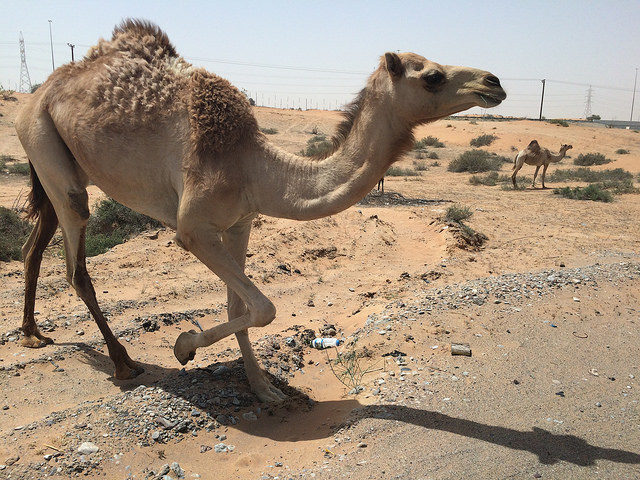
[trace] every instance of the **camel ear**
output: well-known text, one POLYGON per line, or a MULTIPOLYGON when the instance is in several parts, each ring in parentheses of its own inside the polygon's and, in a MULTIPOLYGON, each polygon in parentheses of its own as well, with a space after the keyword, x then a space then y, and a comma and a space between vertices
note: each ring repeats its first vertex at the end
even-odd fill
POLYGON ((385 55, 385 64, 386 68, 390 75, 394 78, 399 78, 404 72, 404 68, 401 61, 400 57, 396 54, 388 51, 385 55))

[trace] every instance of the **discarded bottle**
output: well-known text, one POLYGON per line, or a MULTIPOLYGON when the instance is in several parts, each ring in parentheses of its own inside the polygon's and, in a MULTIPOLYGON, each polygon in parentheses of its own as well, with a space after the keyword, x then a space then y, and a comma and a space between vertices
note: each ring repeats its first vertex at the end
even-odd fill
POLYGON ((315 338, 311 343, 312 348, 321 349, 332 347, 336 347, 341 344, 341 340, 336 338, 315 338))

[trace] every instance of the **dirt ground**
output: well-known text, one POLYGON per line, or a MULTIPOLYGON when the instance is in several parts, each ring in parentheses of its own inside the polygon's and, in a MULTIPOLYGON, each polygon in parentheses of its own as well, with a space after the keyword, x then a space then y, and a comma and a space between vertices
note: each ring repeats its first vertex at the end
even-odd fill
MULTIPOLYGON (((161 478, 162 465, 178 462, 186 478, 225 479, 352 478, 356 479, 551 478, 640 478, 640 417, 638 406, 640 363, 640 194, 618 195, 613 203, 568 200, 540 188, 517 191, 468 184, 469 174, 447 172, 448 162, 469 148, 470 139, 486 133, 499 137, 487 150, 511 158, 532 139, 556 152, 562 143, 572 143, 571 156, 600 151, 615 162, 593 169, 620 168, 640 173, 640 133, 575 123, 566 128, 542 122, 451 119, 416 129, 416 138, 432 135, 444 142, 437 164, 415 177, 386 177, 387 195, 328 218, 306 223, 262 217, 254 225, 247 261, 247 273, 278 308, 277 319, 266 328, 250 332, 262 363, 294 400, 280 407, 260 405, 247 389, 236 341, 231 337, 200 351, 184 371, 173 356, 172 345, 180 332, 226 320, 224 284, 192 256, 176 246, 168 229, 141 235, 87 262, 101 305, 132 358, 141 361, 146 372, 132 381, 116 381, 98 329, 66 280, 61 245, 54 240, 42 263, 35 317, 56 343, 37 350, 21 348, 17 329, 22 321, 23 277, 21 262, 0 263, 0 478, 161 478), (338 381, 326 360, 337 352, 312 350, 303 340, 303 329, 319 330, 330 323, 349 344, 338 351, 367 351, 361 363, 370 368, 357 395, 338 381), (485 246, 476 251, 461 249, 440 217, 453 202, 474 211, 468 225, 489 237, 485 246), (158 422, 161 415, 179 417, 193 426, 183 432, 158 422), (472 357, 450 355, 452 342, 470 343, 472 357), (97 453, 78 455, 81 442, 92 442, 100 448, 97 453), (212 447, 222 443, 235 447, 218 453, 212 447), (614 154, 619 147, 631 151, 626 155, 614 154)), ((330 135, 340 119, 339 112, 255 109, 261 127, 278 129, 269 139, 293 153, 301 150, 314 129, 330 135)), ((0 152, 27 161, 11 125, 26 95, 17 94, 18 101, 0 101, 0 152)), ((26 176, 0 175, 0 206, 21 206, 29 186, 26 176)), ((100 191, 90 186, 90 202, 103 198, 100 191)), ((571 168, 570 158, 549 168, 571 168)), ((400 163, 411 167, 414 157, 409 153, 400 163)), ((520 174, 531 176, 534 168, 525 166, 520 174)))

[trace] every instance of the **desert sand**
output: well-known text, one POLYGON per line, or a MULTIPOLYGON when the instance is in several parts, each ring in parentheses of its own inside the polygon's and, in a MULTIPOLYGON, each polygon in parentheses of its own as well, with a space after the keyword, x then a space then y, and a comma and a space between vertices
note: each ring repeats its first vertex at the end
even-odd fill
MULTIPOLYGON (((499 137, 486 150, 511 158, 533 138, 555 152, 563 142, 573 144, 570 156, 600 151, 615 162, 593 169, 618 168, 640 173, 640 133, 577 123, 566 127, 525 120, 446 119, 417 129, 416 138, 432 135, 444 142, 438 161, 419 176, 386 178, 384 196, 374 195, 373 204, 356 205, 335 216, 306 223, 263 217, 254 223, 246 270, 277 307, 277 318, 270 326, 249 332, 263 364, 292 398, 286 405, 263 405, 248 391, 235 338, 228 338, 202 351, 183 370, 172 354, 173 343, 180 332, 226 320, 224 284, 195 258, 172 243, 170 230, 144 233, 87 262, 103 310, 132 357, 143 364, 146 373, 130 381, 116 381, 101 337, 85 306, 67 283, 59 236, 55 237, 43 260, 36 303, 36 320, 56 342, 41 349, 25 349, 19 345, 23 290, 22 263, 0 263, 0 478, 161 478, 162 472, 178 479, 177 462, 187 478, 226 479, 352 478, 356 479, 551 478, 640 478, 640 415, 638 411, 640 363, 640 194, 618 195, 613 203, 568 200, 541 188, 518 191, 469 184, 469 174, 447 172, 448 162, 469 148, 470 139, 486 133, 499 137), (359 363, 368 370, 357 394, 338 380, 327 363, 337 350, 311 350, 307 339, 328 331, 348 341, 338 352, 365 352, 359 363), (467 205, 474 213, 467 224, 489 238, 481 249, 463 249, 441 216, 451 204, 467 205), (469 343, 473 356, 451 356, 450 343, 469 343), (77 451, 82 442, 92 442, 99 451, 82 454, 77 451), (626 155, 614 154, 619 147, 631 151, 626 155)), ((291 153, 301 151, 314 130, 330 135, 340 119, 340 112, 254 109, 261 126, 278 130, 268 138, 291 153)), ((16 94, 18 101, 0 101, 0 152, 27 161, 12 126, 15 114, 27 95, 16 94)), ((4 174, 0 178, 0 206, 20 206, 28 189, 28 177, 4 174)), ((96 187, 90 187, 90 204, 105 197, 96 187)), ((569 157, 548 170, 573 166, 569 157)), ((408 153, 399 164, 410 167, 415 157, 408 153)), ((533 176, 533 167, 525 166, 519 175, 533 176)), ((548 187, 564 186, 547 180, 548 187)))

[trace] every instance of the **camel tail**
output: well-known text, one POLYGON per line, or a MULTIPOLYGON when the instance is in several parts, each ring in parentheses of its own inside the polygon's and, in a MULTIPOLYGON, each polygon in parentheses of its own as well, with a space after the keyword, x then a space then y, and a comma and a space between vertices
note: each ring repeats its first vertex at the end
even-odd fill
POLYGON ((516 154, 512 168, 512 170, 515 170, 517 163, 518 154, 516 154))
POLYGON ((31 184, 31 190, 28 195, 26 209, 26 219, 37 219, 44 205, 48 202, 48 198, 44 189, 30 161, 29 161, 31 184))

